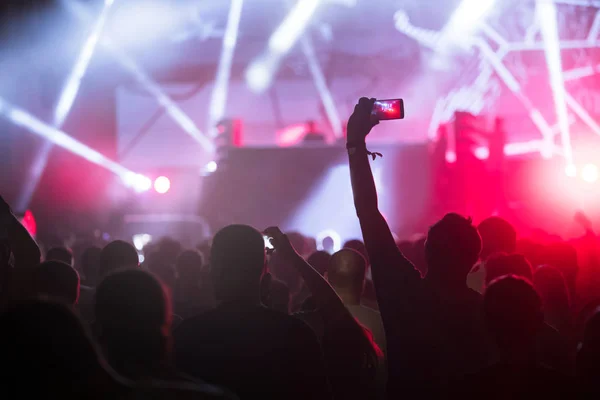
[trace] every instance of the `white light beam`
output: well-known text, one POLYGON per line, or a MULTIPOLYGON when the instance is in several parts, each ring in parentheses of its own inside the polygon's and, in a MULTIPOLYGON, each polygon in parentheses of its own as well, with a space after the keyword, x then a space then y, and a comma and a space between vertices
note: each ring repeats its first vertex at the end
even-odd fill
POLYGON ((219 62, 213 90, 210 103, 209 116, 209 121, 207 129, 209 136, 214 136, 216 130, 215 125, 224 117, 227 101, 228 85, 230 77, 232 63, 236 45, 243 4, 243 0, 231 0, 227 23, 219 62))
POLYGON ((561 141, 564 151, 566 160, 568 165, 572 165, 573 159, 570 138, 570 131, 567 107, 565 97, 565 91, 560 50, 560 43, 558 35, 557 16, 556 6, 552 0, 538 0, 536 4, 536 10, 542 36, 545 47, 545 55, 550 77, 550 84, 552 89, 556 112, 561 135, 561 141))
POLYGON ((61 128, 71 109, 80 87, 81 83, 92 57, 106 21, 106 19, 113 3, 113 0, 105 0, 102 11, 95 24, 93 29, 85 43, 79 56, 70 74, 66 84, 60 96, 54 115, 54 127, 61 128))
MULTIPOLYGON (((100 44, 112 53, 122 67, 126 69, 146 91, 152 95, 165 111, 181 128, 207 151, 214 152, 215 147, 212 141, 203 134, 193 121, 162 89, 159 84, 155 82, 137 65, 135 61, 126 54, 114 44, 106 34, 100 40, 100 44)), ((67 2, 71 11, 84 22, 89 20, 89 14, 82 5, 72 0, 67 2)))
POLYGON ((298 0, 298 1, 279 26, 273 33, 269 39, 268 46, 271 52, 283 55, 287 53, 295 44, 305 29, 310 19, 322 0, 298 0))
POLYGON ((12 105, 0 97, 0 115, 6 118, 14 124, 48 140, 57 145, 95 164, 103 167, 125 179, 135 173, 103 155, 95 150, 78 141, 61 130, 46 124, 40 120, 23 110, 12 105))
POLYGON ((245 72, 246 81, 250 89, 256 93, 261 93, 270 87, 281 62, 287 53, 291 50, 305 30, 310 19, 320 4, 322 0, 298 0, 297 2, 282 22, 270 37, 267 48, 264 52, 251 62, 245 72))
MULTIPOLYGON (((61 129, 71 110, 80 88, 84 76, 94 53, 99 38, 102 33, 108 14, 113 4, 114 0, 105 0, 102 10, 94 25, 90 34, 84 44, 78 58, 71 71, 61 93, 55 109, 53 121, 54 127, 61 129)), ((17 209, 24 210, 28 207, 31 200, 47 164, 49 156, 53 146, 51 142, 45 141, 41 146, 36 153, 37 153, 29 172, 29 177, 25 183, 17 200, 16 205, 17 209)))

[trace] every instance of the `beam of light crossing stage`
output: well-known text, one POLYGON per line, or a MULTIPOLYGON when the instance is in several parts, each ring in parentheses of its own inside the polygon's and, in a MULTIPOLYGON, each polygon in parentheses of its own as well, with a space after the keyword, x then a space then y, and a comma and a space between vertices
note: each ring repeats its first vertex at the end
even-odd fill
MULTIPOLYGON (((102 10, 94 25, 90 34, 84 44, 77 60, 70 73, 61 93, 55 109, 53 120, 53 126, 58 129, 61 129, 68 115, 71 110, 80 88, 83 79, 93 55, 100 36, 102 33, 106 20, 114 0, 105 0, 102 10)), ((27 209, 40 180, 47 163, 53 144, 46 140, 37 151, 32 165, 30 169, 29 175, 16 203, 17 210, 23 210, 27 209)))
POLYGON ((125 182, 133 185, 135 189, 145 190, 147 184, 150 189, 151 183, 150 179, 140 174, 135 173, 103 155, 95 150, 78 141, 61 130, 46 124, 30 114, 6 102, 4 99, 0 98, 0 115, 19 127, 26 129, 35 134, 83 158, 112 172, 122 178, 125 182))
POLYGON ((495 0, 462 0, 442 30, 440 39, 436 44, 436 50, 442 53, 447 53, 447 49, 452 45, 460 44, 466 40, 468 41, 470 35, 478 26, 481 20, 483 20, 495 4, 495 0))
POLYGON ((536 11, 545 48, 544 50, 550 77, 550 83, 552 91, 558 123, 560 130, 561 140, 567 165, 573 165, 573 158, 570 139, 570 131, 563 76, 560 47, 557 22, 557 11, 553 0, 537 0, 536 5, 536 11))
MULTIPOLYGON (((142 87, 155 98, 158 103, 180 128, 202 146, 204 150, 212 153, 216 150, 213 142, 203 134, 193 121, 162 89, 159 84, 154 81, 139 67, 135 61, 114 44, 106 34, 100 38, 100 44, 112 53, 112 54, 122 67, 129 72, 142 87)), ((86 22, 91 18, 84 6, 73 0, 66 0, 69 10, 75 14, 81 21, 86 22)))
POLYGON ((105 0, 103 8, 98 18, 90 35, 86 41, 78 58, 70 74, 66 84, 60 96, 54 115, 54 127, 61 128, 71 109, 80 87, 83 78, 86 72, 103 29, 107 17, 114 0, 105 0))
POLYGON ((233 58, 237 41, 239 27, 243 5, 243 0, 231 0, 231 1, 223 43, 214 86, 211 97, 209 112, 209 121, 207 129, 209 136, 215 136, 216 130, 216 125, 224 116, 227 102, 228 86, 229 83, 233 58))
POLYGON ((322 0, 298 0, 282 22, 269 38, 267 49, 265 53, 253 61, 246 70, 246 81, 251 90, 257 93, 261 93, 269 88, 276 73, 280 63, 284 56, 291 50, 305 30, 308 23, 318 7, 322 0))
POLYGON ((327 85, 325 77, 320 66, 311 41, 307 36, 303 36, 301 42, 302 50, 308 62, 308 65, 316 88, 319 94, 335 138, 340 138, 343 136, 342 123, 333 97, 327 85))

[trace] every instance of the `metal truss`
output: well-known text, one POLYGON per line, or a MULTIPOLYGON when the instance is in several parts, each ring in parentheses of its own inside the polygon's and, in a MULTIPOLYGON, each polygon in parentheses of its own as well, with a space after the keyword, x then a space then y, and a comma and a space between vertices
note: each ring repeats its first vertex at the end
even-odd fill
MULTIPOLYGON (((455 45, 462 50, 477 54, 478 73, 466 84, 455 87, 443 97, 438 99, 429 126, 429 136, 434 137, 440 124, 447 122, 451 119, 455 111, 468 111, 476 115, 481 113, 486 105, 498 97, 500 93, 497 80, 493 79, 495 74, 503 86, 508 89, 525 109, 534 125, 542 136, 542 140, 532 141, 538 143, 537 147, 525 146, 528 150, 539 151, 543 156, 564 155, 563 149, 555 144, 555 137, 559 132, 558 127, 549 124, 523 90, 518 78, 510 71, 505 62, 507 55, 517 52, 544 50, 544 42, 538 39, 539 27, 534 17, 534 22, 526 28, 523 41, 509 41, 485 21, 480 22, 476 34, 470 35, 455 45)), ((396 29, 447 60, 452 56, 446 49, 441 49, 439 44, 443 38, 443 32, 422 28, 411 24, 408 16, 402 9, 394 14, 396 29)), ((598 37, 600 30, 600 10, 596 10, 595 18, 584 40, 561 40, 559 44, 561 50, 568 49, 587 49, 600 47, 598 37)), ((600 135, 600 126, 569 92, 565 92, 565 99, 568 109, 574 114, 595 133, 600 135)), ((600 72, 600 64, 563 70, 563 77, 565 82, 577 80, 600 72)), ((566 0, 555 0, 556 4, 600 8, 600 1, 566 0)))

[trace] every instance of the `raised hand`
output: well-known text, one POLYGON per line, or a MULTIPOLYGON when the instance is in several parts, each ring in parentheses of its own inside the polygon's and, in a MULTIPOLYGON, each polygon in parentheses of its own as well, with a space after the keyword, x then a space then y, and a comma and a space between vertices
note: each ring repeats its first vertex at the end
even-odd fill
POLYGON ((347 139, 348 143, 362 143, 373 127, 380 122, 371 114, 373 106, 376 100, 373 98, 369 99, 364 97, 359 99, 358 103, 355 107, 353 114, 349 118, 347 129, 347 139))
POLYGON ((271 240, 271 244, 273 245, 274 249, 283 259, 288 260, 293 257, 299 256, 286 235, 277 227, 270 227, 265 229, 263 233, 268 236, 271 240))

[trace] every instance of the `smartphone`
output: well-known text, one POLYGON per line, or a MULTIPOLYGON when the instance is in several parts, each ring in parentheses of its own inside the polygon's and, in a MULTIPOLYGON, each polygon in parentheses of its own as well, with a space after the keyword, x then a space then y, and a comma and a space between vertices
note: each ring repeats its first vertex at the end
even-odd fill
POLYGON ((265 248, 265 249, 270 250, 274 250, 274 246, 271 243, 271 239, 269 236, 265 235, 263 235, 264 242, 265 248))
POLYGON ((373 106, 372 113, 378 120, 387 120, 404 119, 404 103, 402 99, 389 99, 387 100, 376 100, 373 106))

